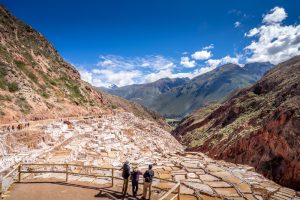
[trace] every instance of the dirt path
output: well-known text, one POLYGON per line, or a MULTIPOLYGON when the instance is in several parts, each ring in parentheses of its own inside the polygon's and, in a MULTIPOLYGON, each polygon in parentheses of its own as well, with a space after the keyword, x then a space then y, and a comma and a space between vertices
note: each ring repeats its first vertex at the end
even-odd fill
MULTIPOLYGON (((111 187, 107 185, 95 185, 84 183, 84 185, 79 182, 66 183, 62 182, 28 182, 26 183, 17 183, 13 185, 6 199, 9 200, 18 200, 22 199, 23 200, 79 200, 102 199, 104 200, 109 199, 122 199, 121 192, 120 194, 121 188, 117 187, 111 187)), ((134 198, 129 196, 127 199, 133 200, 134 198)), ((141 193, 141 190, 138 192, 141 193)))

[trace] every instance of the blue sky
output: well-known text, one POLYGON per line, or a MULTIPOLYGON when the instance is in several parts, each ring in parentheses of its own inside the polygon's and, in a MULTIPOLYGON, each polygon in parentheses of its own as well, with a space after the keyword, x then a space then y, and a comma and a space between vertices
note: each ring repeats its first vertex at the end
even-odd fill
POLYGON ((263 61, 269 61, 275 64, 299 54, 300 32, 300 1, 290 0, 277 0, 222 1, 212 0, 208 1, 190 0, 177 1, 173 0, 89 0, 84 1, 74 0, 53 0, 49 1, 33 0, 2 0, 1 2, 17 17, 32 26, 50 40, 64 59, 76 66, 81 73, 83 79, 96 86, 108 86, 113 83, 120 86, 137 83, 151 82, 164 77, 193 77, 211 70, 225 63, 230 62, 242 64, 246 62, 263 61))

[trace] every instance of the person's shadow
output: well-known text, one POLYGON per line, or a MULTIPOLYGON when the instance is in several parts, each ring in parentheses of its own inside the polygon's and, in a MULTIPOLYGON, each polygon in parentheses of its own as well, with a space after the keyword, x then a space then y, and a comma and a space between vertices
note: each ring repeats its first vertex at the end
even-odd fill
POLYGON ((106 189, 104 190, 100 190, 98 194, 95 195, 96 198, 107 198, 115 200, 118 199, 135 200, 140 199, 142 199, 138 197, 128 196, 128 195, 124 197, 122 193, 106 189))

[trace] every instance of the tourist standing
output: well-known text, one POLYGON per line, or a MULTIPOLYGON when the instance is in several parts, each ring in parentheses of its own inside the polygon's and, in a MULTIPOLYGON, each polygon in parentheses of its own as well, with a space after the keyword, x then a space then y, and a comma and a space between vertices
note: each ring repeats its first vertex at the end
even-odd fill
POLYGON ((129 163, 127 160, 123 165, 121 169, 122 171, 123 169, 122 174, 123 180, 124 180, 122 192, 123 196, 126 196, 127 194, 128 185, 130 174, 130 168, 129 163))
POLYGON ((139 176, 143 174, 136 168, 135 169, 134 167, 133 172, 131 172, 132 186, 132 195, 135 197, 137 195, 139 182, 139 176))
POLYGON ((149 165, 148 170, 144 173, 143 177, 144 175, 144 180, 143 193, 143 197, 141 198, 146 199, 147 193, 149 188, 149 200, 151 197, 151 190, 152 182, 154 175, 154 171, 152 169, 152 165, 149 165))

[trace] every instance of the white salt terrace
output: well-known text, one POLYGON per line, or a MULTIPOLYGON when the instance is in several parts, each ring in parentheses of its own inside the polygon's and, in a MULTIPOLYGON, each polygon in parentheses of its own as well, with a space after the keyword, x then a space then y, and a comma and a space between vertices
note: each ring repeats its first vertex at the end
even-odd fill
MULTIPOLYGON (((81 120, 72 120, 67 122, 59 121, 53 122, 43 126, 31 128, 42 131, 44 134, 43 139, 39 139, 35 149, 31 149, 22 144, 15 145, 13 149, 4 146, 0 152, 2 153, 0 165, 0 172, 6 171, 18 162, 53 163, 75 163, 77 164, 120 168, 123 162, 128 160, 132 166, 137 166, 142 172, 146 169, 148 164, 153 164, 156 176, 163 179, 167 179, 181 182, 181 189, 182 199, 250 199, 258 200, 265 199, 291 199, 300 200, 299 194, 295 191, 281 186, 255 172, 252 167, 213 160, 201 153, 185 153, 183 147, 167 132, 158 127, 156 124, 147 120, 142 120, 129 113, 124 112, 120 112, 113 115, 81 120), (10 151, 21 152, 24 154, 18 154, 10 151)), ((99 179, 87 177, 70 176, 70 181, 76 181, 100 184, 107 183, 108 180, 99 179)), ((63 178, 64 175, 42 174, 38 174, 30 178, 63 178)), ((172 187, 165 183, 157 182, 154 188, 163 189, 172 187)), ((8 136, 0 138, 2 143, 8 140, 8 136)), ((18 133, 10 135, 10 142, 14 136, 15 138, 18 133)))

